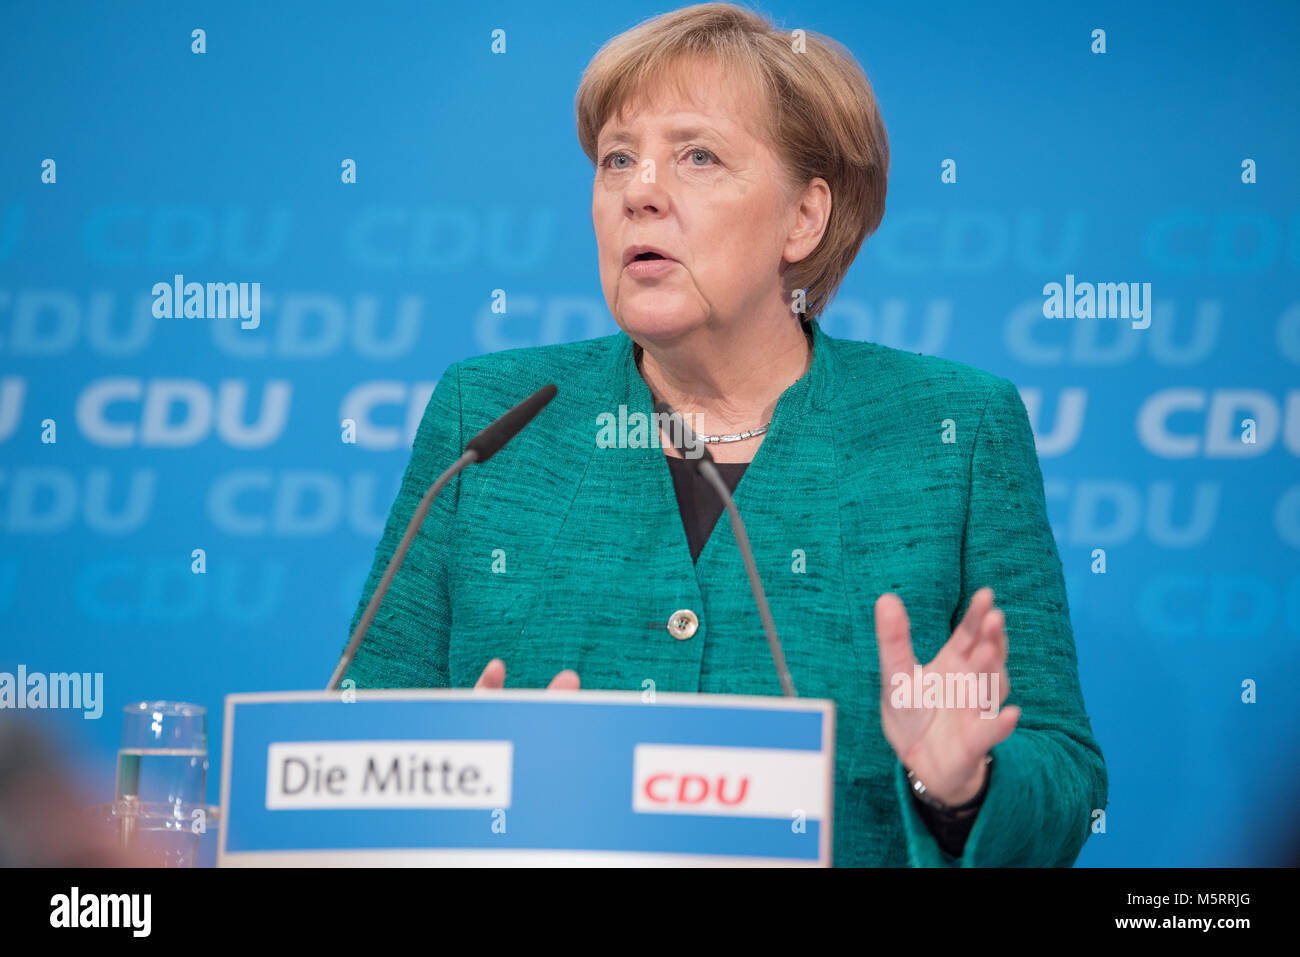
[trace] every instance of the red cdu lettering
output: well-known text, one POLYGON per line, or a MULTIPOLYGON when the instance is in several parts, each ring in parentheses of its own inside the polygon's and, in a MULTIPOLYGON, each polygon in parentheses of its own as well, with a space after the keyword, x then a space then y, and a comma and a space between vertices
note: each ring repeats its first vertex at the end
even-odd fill
POLYGON ((645 793, 647 798, 658 803, 669 803, 671 798, 657 796, 652 789, 656 782, 663 780, 670 780, 673 775, 661 773, 648 778, 645 784, 645 793))
POLYGON ((717 792, 716 796, 719 803, 726 805, 737 805, 744 801, 747 789, 749 777, 745 776, 740 779, 739 790, 734 799, 729 800, 725 795, 725 777, 719 777, 717 787, 717 792))
POLYGON ((678 793, 678 803, 687 804, 698 804, 706 800, 709 794, 709 783, 704 777, 696 775, 682 775, 678 793), (697 797, 691 799, 687 797, 688 787, 692 782, 696 782, 701 789, 697 797))

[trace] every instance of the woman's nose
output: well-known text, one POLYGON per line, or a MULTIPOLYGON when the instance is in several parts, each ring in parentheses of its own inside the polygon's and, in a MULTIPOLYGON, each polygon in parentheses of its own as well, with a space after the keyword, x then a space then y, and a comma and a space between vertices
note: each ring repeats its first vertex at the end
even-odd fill
POLYGON ((657 166, 639 168, 632 176, 624 190, 624 202, 629 213, 643 212, 654 214, 665 212, 669 205, 669 197, 667 192, 658 180, 657 166))

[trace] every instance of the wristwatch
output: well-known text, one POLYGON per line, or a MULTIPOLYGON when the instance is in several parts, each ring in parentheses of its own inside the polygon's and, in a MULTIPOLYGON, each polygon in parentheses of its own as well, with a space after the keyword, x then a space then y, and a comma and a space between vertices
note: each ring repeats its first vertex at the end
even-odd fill
POLYGON ((979 807, 987 793, 992 774, 990 766, 992 762, 992 755, 987 753, 982 764, 987 769, 982 786, 975 796, 959 805, 948 805, 933 797, 912 770, 905 767, 906 776, 915 798, 928 807, 947 814, 955 814, 966 813, 979 807))

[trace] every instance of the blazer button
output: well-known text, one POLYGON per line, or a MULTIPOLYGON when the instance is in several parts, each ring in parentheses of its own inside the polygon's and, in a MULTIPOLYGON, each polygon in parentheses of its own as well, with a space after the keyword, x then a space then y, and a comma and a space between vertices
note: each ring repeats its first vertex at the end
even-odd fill
POLYGON ((668 631, 677 639, 684 640, 691 638, 696 632, 698 628, 698 618, 694 612, 689 609, 682 609, 673 613, 667 624, 668 631))

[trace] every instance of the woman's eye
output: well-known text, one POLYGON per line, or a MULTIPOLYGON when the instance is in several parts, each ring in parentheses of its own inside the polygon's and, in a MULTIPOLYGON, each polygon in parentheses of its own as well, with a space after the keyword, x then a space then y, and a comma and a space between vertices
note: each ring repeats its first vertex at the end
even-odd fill
MULTIPOLYGON (((607 155, 601 163, 605 168, 616 171, 623 171, 633 168, 635 164, 631 156, 621 152, 615 152, 607 155)), ((690 150, 685 154, 689 159, 690 165, 698 167, 704 167, 718 162, 717 158, 710 150, 700 148, 690 150)))

